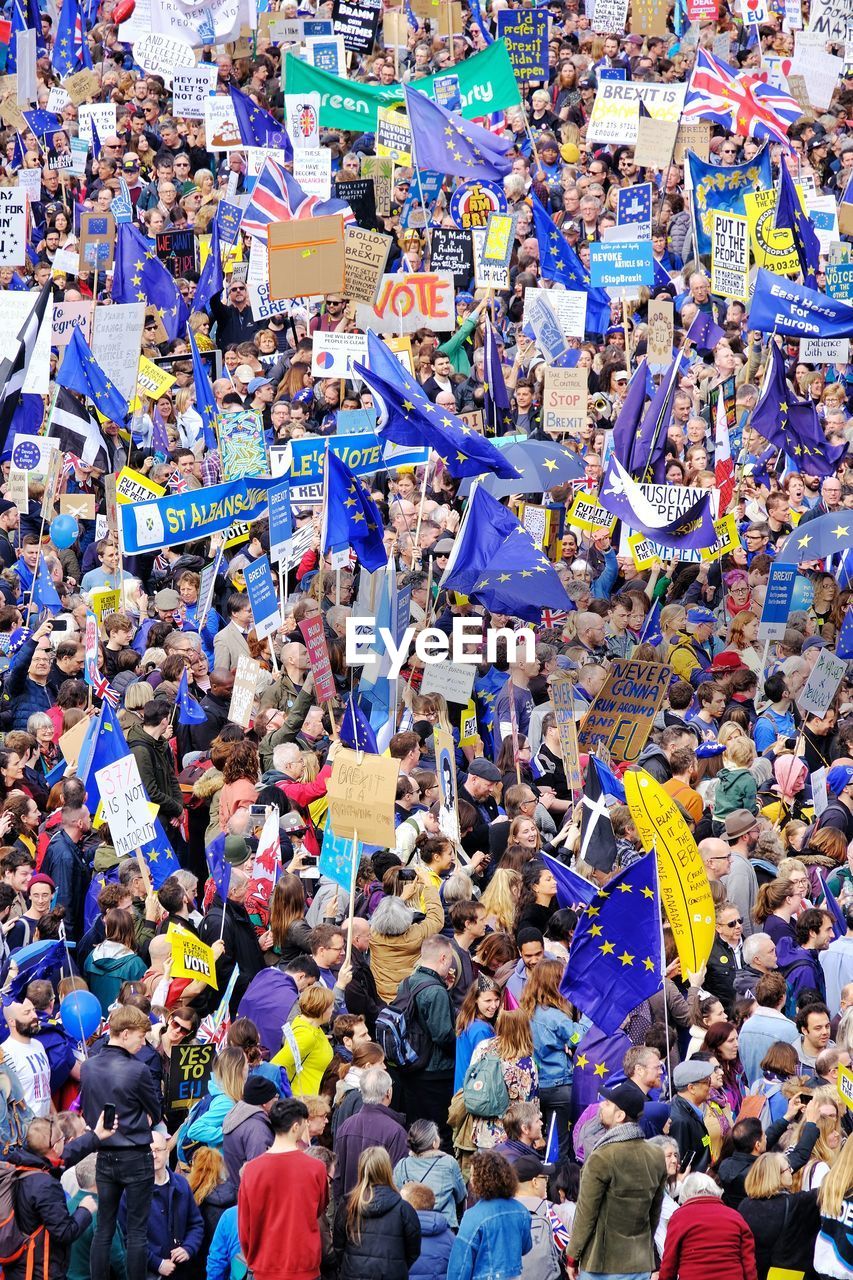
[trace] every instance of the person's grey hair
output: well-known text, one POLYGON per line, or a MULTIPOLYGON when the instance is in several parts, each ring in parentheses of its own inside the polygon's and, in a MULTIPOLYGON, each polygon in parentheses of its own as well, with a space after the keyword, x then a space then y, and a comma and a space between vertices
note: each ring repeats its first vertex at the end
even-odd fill
POLYGON ((418 1155, 436 1148, 439 1144, 440 1136, 438 1127, 434 1121, 419 1119, 412 1123, 408 1131, 408 1146, 413 1155, 418 1155))
POLYGON ((382 937, 397 937, 406 933, 413 923, 414 917, 414 912, 401 898, 394 896, 386 896, 380 901, 373 914, 370 921, 372 933, 382 937))
POLYGON ((166 653, 169 654, 176 649, 176 644, 180 641, 182 645, 185 641, 189 640, 192 648, 201 651, 201 637, 197 632, 187 631, 173 631, 166 636, 163 643, 163 647, 166 653))
POLYGON ((745 965, 751 965, 753 960, 766 942, 772 940, 768 934, 761 932, 753 934, 744 940, 742 948, 743 961, 745 965))
POLYGON ((125 709, 129 711, 135 710, 139 711, 154 698, 154 689, 145 681, 139 681, 129 685, 125 691, 124 702, 125 709))
POLYGON ((822 1077, 827 1077, 830 1072, 837 1066, 840 1060, 842 1051, 837 1046, 833 1045, 826 1048, 818 1054, 815 1060, 815 1075, 822 1077))
POLYGON ((475 897, 473 882, 465 871, 456 871, 443 882, 442 897, 446 908, 459 901, 468 901, 475 897))
POLYGON ((672 1149, 679 1154, 679 1149, 677 1141, 671 1136, 662 1134, 653 1136, 647 1140, 649 1144, 660 1148, 665 1151, 672 1149))
POLYGON ((687 1175, 682 1183, 678 1193, 678 1198, 682 1204, 691 1199, 699 1196, 710 1195, 720 1198, 723 1193, 723 1188, 716 1183, 706 1173, 695 1172, 687 1175))
POLYGON ((149 672, 161 668, 167 655, 165 649, 158 647, 152 647, 145 650, 140 660, 140 669, 146 669, 147 668, 149 672))
POLYGON ((842 1052, 853 1052, 853 1006, 845 1011, 840 1020, 836 1036, 836 1047, 842 1052))
POLYGON ((373 1066, 365 1069, 358 1084, 364 1105, 379 1105, 383 1103, 386 1096, 392 1088, 392 1080, 390 1075, 382 1066, 373 1066))
POLYGON ((93 1152, 77 1163, 74 1167, 77 1182, 81 1191, 89 1192, 96 1190, 96 1173, 97 1153, 93 1152))
POLYGON ((26 732, 34 737, 40 729, 49 729, 52 733, 54 728, 51 718, 44 712, 35 712, 28 717, 26 732))
POLYGON ((191 894, 195 894, 198 889, 198 876, 190 870, 184 868, 180 868, 172 874, 173 878, 177 880, 185 891, 191 894))
POLYGON ((278 771, 282 771, 285 765, 292 763, 301 753, 296 743, 289 742, 287 743, 280 743, 274 747, 272 756, 273 768, 278 771))

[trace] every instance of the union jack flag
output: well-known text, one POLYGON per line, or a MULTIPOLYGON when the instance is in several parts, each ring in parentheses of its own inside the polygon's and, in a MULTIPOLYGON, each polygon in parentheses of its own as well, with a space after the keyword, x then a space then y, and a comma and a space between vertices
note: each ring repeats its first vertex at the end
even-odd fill
POLYGON ((739 136, 774 140, 787 145, 787 134, 790 127, 802 114, 802 109, 795 99, 755 74, 742 73, 700 48, 689 82, 682 118, 709 120, 739 136))
POLYGON ((199 1025, 195 1041, 200 1044, 213 1043, 218 1055, 225 1046, 226 1038, 231 1024, 230 1005, 237 979, 239 975, 239 966, 235 965, 227 987, 216 1010, 204 1018, 199 1025))
POLYGON ((90 661, 88 666, 86 683, 90 685, 94 696, 107 701, 113 709, 117 708, 122 697, 110 684, 107 678, 100 673, 95 663, 90 661))
POLYGON ((258 178, 250 201, 244 213, 241 229, 266 243, 268 226, 275 222, 287 222, 337 214, 343 214, 344 224, 354 223, 355 219, 349 205, 344 201, 334 198, 323 200, 316 196, 308 196, 292 175, 268 157, 258 178))

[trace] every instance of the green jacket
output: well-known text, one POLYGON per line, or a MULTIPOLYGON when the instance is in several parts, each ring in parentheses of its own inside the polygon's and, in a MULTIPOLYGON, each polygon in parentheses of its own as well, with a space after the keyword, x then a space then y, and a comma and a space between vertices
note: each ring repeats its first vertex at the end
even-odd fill
POLYGON ((638 1125, 627 1123, 609 1131, 602 1142, 584 1163, 568 1255, 577 1260, 582 1270, 593 1273, 648 1273, 655 1270, 653 1239, 660 1215, 667 1175, 663 1150, 646 1142, 638 1125))
POLYGON ((127 743, 137 763, 141 779, 149 800, 160 807, 159 819, 163 822, 183 815, 183 799, 168 741, 152 738, 140 724, 132 726, 127 735, 127 743))
POLYGON ((723 768, 718 775, 714 798, 714 818, 720 820, 737 809, 745 809, 752 813, 757 813, 757 788, 755 778, 748 768, 723 768))
POLYGON ((454 334, 438 348, 439 352, 448 356, 455 373, 467 376, 471 373, 471 364, 466 350, 465 344, 475 330, 477 325, 478 317, 469 316, 460 325, 454 334))
POLYGON ((415 1000, 418 1022, 427 1032, 432 1043, 432 1051, 425 1069, 426 1073, 454 1072, 456 1036, 452 1006, 448 990, 443 980, 433 971, 425 967, 418 966, 408 981, 410 987, 417 986, 418 990, 415 1000))

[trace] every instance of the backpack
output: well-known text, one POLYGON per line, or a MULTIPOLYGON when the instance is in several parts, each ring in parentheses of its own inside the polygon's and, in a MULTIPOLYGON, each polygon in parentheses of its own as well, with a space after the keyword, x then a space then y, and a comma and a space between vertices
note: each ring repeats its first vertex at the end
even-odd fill
POLYGON ((430 979, 412 986, 412 978, 407 978, 401 985, 397 995, 389 1005, 380 1010, 376 1017, 376 1042, 382 1047, 386 1061, 401 1071, 416 1071, 424 1069, 430 1058, 432 1046, 429 1036, 417 1019, 416 996, 431 983, 430 979))
POLYGON ((33 1118, 33 1113, 26 1101, 24 1091, 12 1062, 6 1059, 0 1047, 0 1159, 4 1158, 12 1147, 22 1146, 30 1122, 33 1118))
POLYGON ((510 1100, 503 1073, 501 1060, 493 1054, 486 1053, 479 1060, 470 1064, 463 1080, 462 1091, 463 1102, 469 1114, 480 1117, 489 1117, 502 1116, 510 1104, 510 1100))
MULTIPOLYGON (((36 1239, 40 1233, 44 1232, 44 1226, 40 1225, 32 1234, 24 1232, 19 1225, 16 1215, 16 1188, 23 1178, 43 1171, 36 1168, 27 1169, 4 1161, 0 1163, 0 1265, 5 1266, 21 1257, 25 1251, 34 1249, 36 1239)), ((28 1266, 28 1274, 31 1274, 31 1262, 28 1266)))

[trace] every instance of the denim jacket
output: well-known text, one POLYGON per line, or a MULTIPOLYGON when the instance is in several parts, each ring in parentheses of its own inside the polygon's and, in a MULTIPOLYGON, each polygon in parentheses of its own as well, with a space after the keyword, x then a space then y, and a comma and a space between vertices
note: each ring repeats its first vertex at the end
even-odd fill
POLYGON ((534 1011, 531 1023, 534 1045, 534 1055, 539 1074, 539 1088, 551 1088, 572 1083, 573 1071, 573 1055, 584 1029, 558 1009, 537 1007, 534 1011))
POLYGON ((516 1200, 496 1199, 477 1203, 464 1214, 452 1251, 447 1273, 447 1280, 514 1280, 522 1271, 522 1258, 533 1247, 529 1211, 516 1200))

